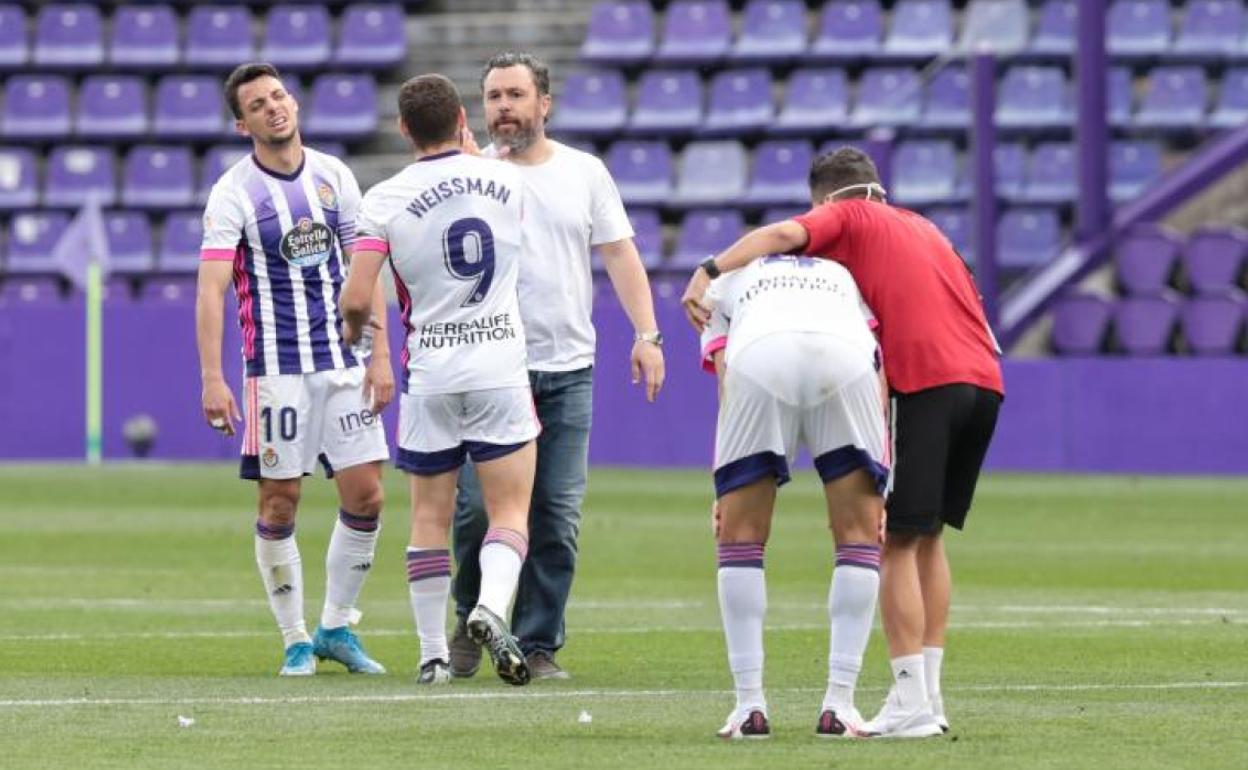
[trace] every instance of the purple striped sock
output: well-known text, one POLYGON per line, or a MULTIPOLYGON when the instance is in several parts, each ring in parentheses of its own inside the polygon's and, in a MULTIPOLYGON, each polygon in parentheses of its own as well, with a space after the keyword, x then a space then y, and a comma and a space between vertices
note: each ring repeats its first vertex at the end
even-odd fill
POLYGON ((850 566, 879 571, 880 561, 880 546, 875 544, 846 544, 837 546, 835 566, 850 566))
POLYGON ((722 543, 717 546, 719 568, 732 567, 756 568, 762 569, 764 565, 764 543, 740 543, 726 544, 722 543))
POLYGON ((527 536, 515 530, 507 528, 495 528, 491 527, 487 532, 483 542, 483 547, 491 543, 499 543, 510 548, 518 554, 522 562, 527 557, 528 543, 527 536))
POLYGON ((350 513, 340 508, 339 513, 339 519, 347 528, 361 532, 375 532, 379 524, 379 516, 369 517, 362 516, 350 513))
POLYGON ((451 573, 449 549, 419 549, 409 548, 406 553, 408 579, 409 583, 436 577, 449 577, 451 573))
POLYGON ((296 527, 293 522, 289 525, 284 527, 280 526, 267 526, 257 519, 255 526, 255 532, 261 539, 274 541, 286 539, 292 536, 296 527))

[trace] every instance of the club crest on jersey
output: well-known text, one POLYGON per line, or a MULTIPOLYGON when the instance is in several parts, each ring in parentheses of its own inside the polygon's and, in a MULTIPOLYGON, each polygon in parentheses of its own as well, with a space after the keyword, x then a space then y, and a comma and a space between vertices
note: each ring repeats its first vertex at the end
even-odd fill
POLYGON ((305 217, 299 220, 294 228, 283 235, 280 245, 282 256, 295 266, 302 267, 318 266, 328 260, 332 251, 333 233, 327 226, 305 217))
POLYGON ((279 456, 273 448, 270 447, 265 449, 261 457, 261 461, 265 467, 271 469, 277 466, 279 460, 279 456))
POLYGON ((338 201, 337 196, 333 189, 326 183, 320 183, 317 187, 317 193, 322 206, 328 208, 336 208, 338 201))

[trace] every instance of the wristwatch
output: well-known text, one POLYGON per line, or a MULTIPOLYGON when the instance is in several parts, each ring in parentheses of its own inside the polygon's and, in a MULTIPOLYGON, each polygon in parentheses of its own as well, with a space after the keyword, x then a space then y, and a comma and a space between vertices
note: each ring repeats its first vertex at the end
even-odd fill
POLYGON ((639 332, 635 334, 634 339, 635 342, 646 342, 651 343, 657 346, 662 346, 663 342, 663 336, 661 332, 657 330, 650 332, 639 332))
POLYGON ((699 264, 700 268, 705 271, 709 278, 714 279, 718 278, 721 274, 721 271, 716 264, 714 256, 710 256, 699 264))

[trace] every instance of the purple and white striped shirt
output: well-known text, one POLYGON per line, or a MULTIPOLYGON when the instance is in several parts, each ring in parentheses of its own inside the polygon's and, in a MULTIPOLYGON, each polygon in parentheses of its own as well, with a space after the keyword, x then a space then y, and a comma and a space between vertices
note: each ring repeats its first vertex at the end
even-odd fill
POLYGON ((289 176, 264 168, 252 154, 232 166, 212 188, 204 215, 203 260, 232 260, 247 376, 308 373, 352 367, 360 363, 350 347, 342 342, 338 301, 346 270, 342 251, 350 249, 355 239, 355 221, 361 198, 359 186, 349 168, 338 158, 305 147, 303 165, 289 176))

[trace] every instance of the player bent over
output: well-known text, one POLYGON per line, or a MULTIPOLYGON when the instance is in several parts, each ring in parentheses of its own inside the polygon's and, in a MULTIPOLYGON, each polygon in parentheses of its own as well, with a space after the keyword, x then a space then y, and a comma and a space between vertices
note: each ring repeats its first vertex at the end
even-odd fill
POLYGON ((879 586, 880 536, 889 458, 876 342, 868 325, 869 315, 848 272, 837 264, 807 258, 772 256, 713 281, 703 301, 713 312, 703 335, 704 366, 713 363, 720 380, 721 399, 716 436, 714 477, 717 497, 718 592, 729 662, 736 688, 736 706, 718 735, 723 738, 767 738, 770 732, 763 686, 763 633, 766 604, 764 558, 778 486, 789 481, 789 462, 802 444, 808 448, 824 486, 828 516, 836 545, 835 565, 828 603, 831 634, 827 688, 815 727, 818 737, 854 737, 863 721, 854 705, 854 690, 871 628, 879 586))
POLYGON ((411 475, 412 527, 407 559, 410 596, 420 642, 420 684, 438 684, 450 681, 445 623, 450 586, 449 538, 459 470, 471 456, 481 483, 490 527, 479 555, 482 577, 478 602, 467 618, 468 633, 488 650, 500 678, 519 686, 529 682, 530 670, 505 621, 527 551, 529 506, 534 476, 538 425, 527 373, 524 332, 518 308, 517 285, 521 240, 522 182, 516 167, 461 152, 468 135, 461 99, 452 82, 439 75, 425 75, 408 80, 399 91, 400 130, 414 146, 416 161, 366 194, 359 219, 359 242, 342 300, 350 340, 367 323, 372 293, 387 255, 393 269, 407 332, 404 381, 401 402, 398 466, 411 475))
MULTIPOLYGON (((245 367, 241 477, 258 481, 259 505, 254 554, 286 648, 281 675, 313 675, 317 658, 337 660, 354 673, 382 674, 386 670, 367 655, 348 625, 359 618, 355 605, 373 560, 383 499, 381 464, 389 455, 379 413, 393 397, 394 382, 384 330, 375 336, 371 362, 365 365, 366 350, 345 343, 336 301, 346 270, 346 257, 354 241, 360 188, 349 169, 338 159, 302 146, 298 126, 298 106, 270 64, 243 64, 228 77, 223 90, 240 134, 252 138, 254 153, 231 167, 212 188, 205 213, 196 312, 205 419, 212 428, 233 437, 239 409, 221 371, 224 295, 231 282, 237 296, 245 367), (312 473, 319 459, 337 483, 341 506, 326 556, 326 595, 320 625, 311 639, 304 624, 301 556, 293 534, 303 475, 312 473)), ((384 296, 379 292, 368 298, 384 316, 384 296)))

